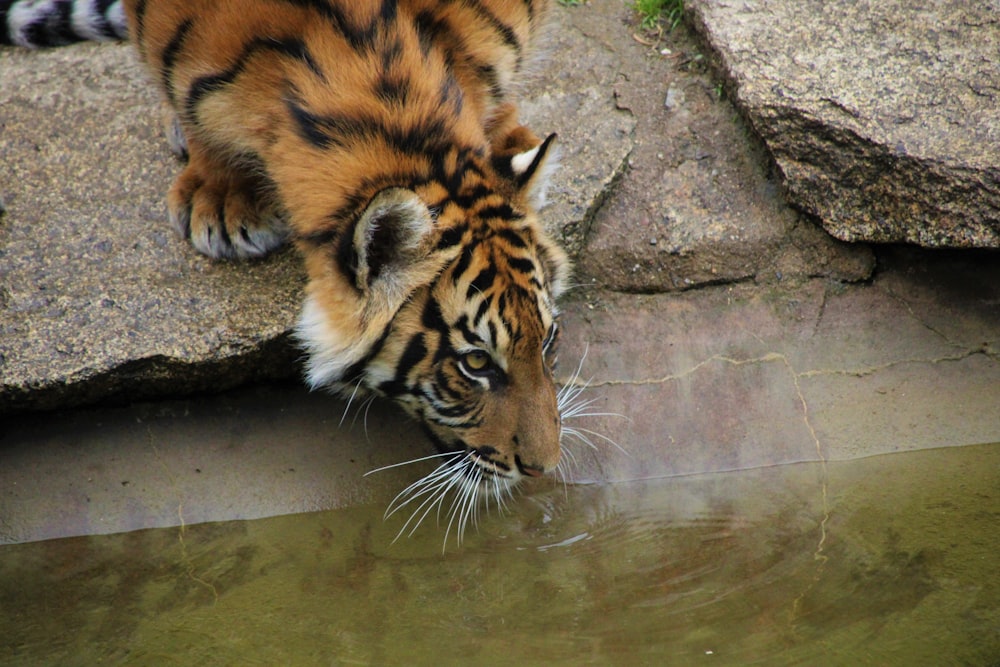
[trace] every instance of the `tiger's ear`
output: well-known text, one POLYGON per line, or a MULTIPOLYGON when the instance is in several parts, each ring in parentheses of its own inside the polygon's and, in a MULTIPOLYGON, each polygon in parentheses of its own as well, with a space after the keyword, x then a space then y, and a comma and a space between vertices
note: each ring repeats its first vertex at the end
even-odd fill
POLYGON ((543 142, 529 150, 512 155, 509 159, 509 167, 517 190, 527 196, 528 201, 537 209, 542 208, 545 203, 549 177, 557 166, 555 140, 558 136, 554 133, 549 135, 543 142))
POLYGON ((401 188, 389 188, 378 193, 369 204, 356 224, 353 236, 354 271, 355 285, 366 297, 365 309, 368 315, 374 316, 394 313, 415 289, 432 281, 448 259, 447 255, 435 251, 435 229, 433 217, 425 204, 413 191, 401 188))

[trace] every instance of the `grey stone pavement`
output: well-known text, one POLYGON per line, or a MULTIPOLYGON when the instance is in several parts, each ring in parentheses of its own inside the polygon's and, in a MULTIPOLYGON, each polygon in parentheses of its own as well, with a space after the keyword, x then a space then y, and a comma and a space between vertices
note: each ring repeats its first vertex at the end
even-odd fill
MULTIPOLYGON (((571 443, 578 482, 613 482, 867 456, 914 449, 1000 442, 1000 265, 992 253, 853 245, 834 240, 784 198, 796 199, 795 175, 750 113, 751 132, 741 119, 743 92, 732 105, 715 91, 730 84, 704 64, 727 53, 723 46, 707 49, 683 29, 650 47, 624 7, 598 2, 561 11, 549 60, 528 94, 523 113, 537 132, 559 131, 563 154, 546 218, 577 258, 577 287, 566 300, 561 375, 568 381, 579 361, 598 415, 575 423, 599 433, 591 444, 571 443)), ((303 280, 294 252, 246 264, 210 262, 177 239, 167 227, 163 196, 177 167, 160 134, 158 103, 128 48, 120 45, 81 45, 48 52, 0 51, 0 271, 0 543, 277 514, 387 500, 425 469, 405 467, 365 477, 367 470, 427 454, 428 447, 396 409, 382 403, 355 405, 301 389, 291 332, 303 280)), ((728 4, 692 1, 695 21, 723 35, 728 4)))

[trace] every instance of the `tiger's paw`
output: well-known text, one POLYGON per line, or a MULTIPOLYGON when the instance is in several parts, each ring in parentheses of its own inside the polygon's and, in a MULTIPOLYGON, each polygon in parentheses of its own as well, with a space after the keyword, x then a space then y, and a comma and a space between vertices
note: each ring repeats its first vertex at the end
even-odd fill
POLYGON ((177 231, 191 242, 198 251, 212 258, 229 258, 246 259, 264 256, 284 243, 288 231, 277 210, 258 195, 254 182, 230 171, 205 172, 193 158, 176 180, 167 196, 170 221, 177 231))

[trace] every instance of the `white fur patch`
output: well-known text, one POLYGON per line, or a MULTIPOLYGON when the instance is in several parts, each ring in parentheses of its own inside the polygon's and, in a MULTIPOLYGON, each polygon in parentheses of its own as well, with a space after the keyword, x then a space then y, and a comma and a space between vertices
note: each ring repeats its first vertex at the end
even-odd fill
POLYGON ((55 0, 22 0, 13 4, 8 11, 7 17, 8 33, 11 42, 21 47, 33 47, 38 46, 30 41, 26 32, 27 28, 52 15, 57 15, 56 4, 55 0))
POLYGON ((105 20, 103 14, 97 10, 94 0, 78 0, 72 4, 71 17, 72 29, 76 34, 89 40, 98 41, 109 39, 102 30, 105 20))
POLYGON ((511 160, 511 168, 514 173, 519 175, 523 174, 528 170, 535 159, 541 146, 541 144, 527 151, 514 156, 511 160))
POLYGON ((296 328, 295 335, 307 352, 306 373, 307 381, 311 388, 315 389, 338 381, 351 362, 338 353, 347 347, 334 330, 329 327, 325 314, 315 298, 310 295, 305 299, 296 328))
POLYGON ((127 22, 122 0, 118 0, 109 6, 105 13, 105 18, 115 31, 119 38, 124 40, 128 38, 128 33, 127 22))
POLYGON ((349 336, 333 327, 316 298, 309 294, 304 301, 301 313, 296 326, 295 336, 307 353, 306 370, 306 379, 312 389, 333 385, 337 389, 336 384, 343 381, 352 382, 356 379, 342 377, 350 366, 365 354, 371 342, 363 337, 357 337, 356 332, 349 336))

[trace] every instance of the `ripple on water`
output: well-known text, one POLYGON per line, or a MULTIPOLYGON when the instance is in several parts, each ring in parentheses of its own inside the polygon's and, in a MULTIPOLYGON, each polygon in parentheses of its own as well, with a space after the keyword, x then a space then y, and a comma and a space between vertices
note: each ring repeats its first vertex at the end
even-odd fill
POLYGON ((0 624, 6 630, 0 653, 2 664, 98 663, 175 664, 658 664, 685 664, 712 659, 714 664, 846 664, 989 663, 1000 657, 1000 556, 1000 444, 894 455, 821 467, 809 465, 610 486, 535 486, 513 501, 507 514, 483 514, 462 545, 441 551, 443 532, 430 520, 410 539, 392 541, 400 526, 381 506, 9 546, 0 548, 0 624))

